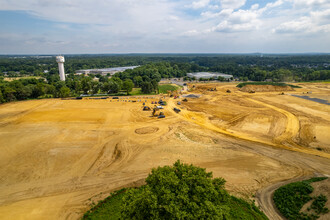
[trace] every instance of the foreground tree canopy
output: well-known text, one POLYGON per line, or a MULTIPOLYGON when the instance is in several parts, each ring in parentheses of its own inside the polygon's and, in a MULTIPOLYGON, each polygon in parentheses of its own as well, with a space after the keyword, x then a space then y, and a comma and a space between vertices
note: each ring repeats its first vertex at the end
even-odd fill
POLYGON ((130 189, 124 198, 124 205, 122 211, 122 215, 123 219, 226 219, 226 216, 229 217, 229 208, 226 202, 231 198, 224 188, 225 180, 221 178, 216 178, 212 179, 212 172, 205 172, 205 169, 182 163, 178 160, 172 167, 168 166, 153 169, 151 174, 147 177, 146 181, 147 185, 137 189, 130 189))
POLYGON ((84 215, 83 219, 245 219, 243 220, 268 219, 252 202, 248 202, 230 195, 225 189, 225 180, 222 178, 212 178, 212 173, 196 166, 184 164, 178 161, 172 166, 166 166, 153 169, 146 180, 147 184, 139 188, 131 189, 122 189, 113 193, 105 200, 101 201, 84 215))

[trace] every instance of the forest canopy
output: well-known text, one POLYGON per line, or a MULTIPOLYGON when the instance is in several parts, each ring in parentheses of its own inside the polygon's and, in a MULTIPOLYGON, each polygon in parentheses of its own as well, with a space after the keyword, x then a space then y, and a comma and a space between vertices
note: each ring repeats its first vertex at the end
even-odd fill
MULTIPOLYGON (((219 72, 233 75, 236 80, 247 81, 297 82, 301 81, 330 80, 330 55, 262 55, 258 54, 242 55, 200 54, 133 54, 131 55, 66 55, 65 70, 67 77, 65 82, 60 82, 58 74, 58 67, 54 56, 0 56, 0 103, 27 99, 78 96, 82 94, 94 95, 99 94, 109 94, 118 95, 122 90, 128 94, 132 90, 132 86, 140 89, 143 94, 158 93, 158 82, 164 78, 183 78, 188 81, 196 79, 187 77, 187 73, 200 71, 219 72), (75 74, 77 70, 85 69, 119 67, 122 66, 140 66, 137 68, 118 73, 113 76, 101 74, 84 76, 75 74)), ((217 81, 225 81, 220 76, 217 81)))

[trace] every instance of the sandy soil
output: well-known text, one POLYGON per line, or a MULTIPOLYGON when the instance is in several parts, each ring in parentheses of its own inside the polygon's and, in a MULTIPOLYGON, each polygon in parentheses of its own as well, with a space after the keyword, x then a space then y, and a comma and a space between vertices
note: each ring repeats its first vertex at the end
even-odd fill
POLYGON ((288 86, 282 86, 264 85, 247 85, 240 89, 240 91, 247 92, 253 92, 251 91, 258 92, 275 92, 290 91, 294 91, 294 89, 292 87, 288 86))
MULTIPOLYGON (((165 119, 152 118, 150 111, 142 111, 142 102, 131 102, 120 100, 42 100, 11 103, 0 106, 0 192, 0 219, 77 219, 90 207, 91 202, 107 197, 111 191, 127 186, 140 185, 153 167, 168 165, 179 159, 184 162, 206 167, 208 171, 212 171, 215 177, 221 176, 227 180, 227 189, 236 195, 251 199, 258 190, 281 181, 317 173, 330 176, 330 141, 328 135, 330 131, 330 107, 288 95, 279 95, 279 92, 263 92, 251 94, 239 91, 234 84, 198 84, 192 93, 201 94, 201 98, 191 99, 179 106, 174 98, 165 98, 169 105, 162 111, 167 115, 165 119), (173 111, 172 107, 178 107, 183 110, 178 114, 173 111), (216 92, 206 91, 212 87, 218 87, 216 92), (228 88, 233 93, 225 93, 228 88)), ((330 91, 327 86, 320 89, 315 84, 303 84, 303 88, 289 92, 299 94, 306 91, 313 91, 313 95, 328 96, 330 91)), ((151 102, 159 99, 137 97, 129 100, 142 100, 152 107, 151 102)))

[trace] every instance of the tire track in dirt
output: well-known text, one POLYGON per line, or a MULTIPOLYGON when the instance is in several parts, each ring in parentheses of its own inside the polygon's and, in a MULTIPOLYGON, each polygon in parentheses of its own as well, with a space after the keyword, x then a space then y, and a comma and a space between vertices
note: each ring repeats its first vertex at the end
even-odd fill
MULTIPOLYGON (((287 150, 300 152, 323 157, 330 159, 330 154, 310 149, 304 148, 296 144, 294 144, 292 140, 289 147, 281 143, 273 143, 272 141, 259 139, 243 133, 235 132, 235 133, 218 127, 210 122, 206 116, 202 113, 196 112, 192 112, 186 109, 182 109, 180 113, 174 115, 180 118, 185 120, 199 125, 207 129, 213 130, 213 131, 236 138, 245 140, 259 143, 274 147, 282 148, 287 150)), ((284 136, 280 136, 281 138, 288 137, 294 137, 295 133, 299 131, 299 122, 297 118, 293 114, 267 104, 263 102, 264 106, 268 106, 275 110, 276 109, 288 115, 289 117, 288 123, 284 136)), ((172 109, 176 106, 173 99, 168 99, 168 107, 172 109)), ((257 104, 261 101, 256 101, 257 104)), ((256 100, 251 99, 254 101, 256 100)))
POLYGON ((298 118, 296 116, 289 112, 277 107, 276 106, 264 103, 264 102, 249 98, 245 98, 250 101, 274 110, 281 113, 281 114, 285 115, 287 120, 287 124, 284 132, 279 136, 275 138, 274 139, 275 142, 280 143, 283 141, 288 140, 290 140, 298 134, 299 130, 300 127, 298 118))

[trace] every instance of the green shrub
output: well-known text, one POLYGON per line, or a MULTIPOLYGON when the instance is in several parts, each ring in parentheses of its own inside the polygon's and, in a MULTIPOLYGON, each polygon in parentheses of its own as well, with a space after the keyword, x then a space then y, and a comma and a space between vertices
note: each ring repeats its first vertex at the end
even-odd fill
POLYGON ((173 91, 178 90, 179 87, 174 85, 166 84, 162 85, 160 85, 158 86, 159 92, 160 93, 166 94, 168 91, 173 91))
MULTIPOLYGON (((309 194, 313 193, 313 188, 310 184, 314 182, 321 181, 328 178, 324 177, 315 177, 304 181, 291 183, 281 187, 275 191, 273 199, 275 204, 278 209, 286 218, 294 220, 301 219, 308 220, 317 219, 318 217, 317 215, 300 212, 301 208, 309 201, 313 199, 309 194)), ((320 198, 316 203, 315 206, 311 207, 312 211, 314 208, 312 207, 318 207, 323 204, 322 202, 324 198, 320 198)))
POLYGON ((329 212, 329 210, 325 205, 327 201, 327 200, 326 196, 325 196, 321 194, 322 195, 320 195, 316 197, 315 198, 310 208, 314 210, 317 214, 324 214, 329 212))
POLYGON ((240 83, 235 87, 241 88, 247 85, 267 85, 280 86, 284 87, 289 86, 293 88, 301 88, 300 86, 292 85, 284 83, 270 82, 246 82, 244 83, 240 83))

